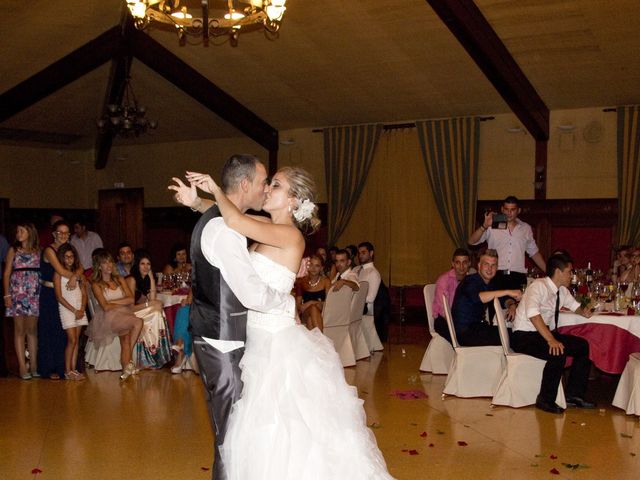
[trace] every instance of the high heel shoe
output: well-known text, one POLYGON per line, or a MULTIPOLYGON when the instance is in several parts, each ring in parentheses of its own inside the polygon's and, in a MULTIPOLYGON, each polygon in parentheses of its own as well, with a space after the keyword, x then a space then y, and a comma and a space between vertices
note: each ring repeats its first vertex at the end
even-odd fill
POLYGON ((125 367, 122 374, 120 376, 120 380, 124 381, 125 380, 131 376, 139 372, 140 371, 135 368, 135 366, 131 360, 125 367))
POLYGON ((177 365, 171 368, 171 373, 174 374, 181 374, 186 365, 188 361, 188 358, 185 354, 180 364, 181 365, 177 365))

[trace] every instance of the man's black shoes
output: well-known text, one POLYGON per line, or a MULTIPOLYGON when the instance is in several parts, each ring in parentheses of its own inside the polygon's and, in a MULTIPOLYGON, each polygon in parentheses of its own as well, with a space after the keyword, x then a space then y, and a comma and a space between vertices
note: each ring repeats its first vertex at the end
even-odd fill
POLYGON ((564 412, 564 409, 559 406, 554 402, 551 402, 541 398, 542 397, 538 397, 534 406, 539 409, 549 413, 560 414, 564 412))
POLYGON ((592 409, 596 408, 596 404, 592 402, 587 401, 580 397, 567 397, 566 399, 567 407, 576 408, 592 409))

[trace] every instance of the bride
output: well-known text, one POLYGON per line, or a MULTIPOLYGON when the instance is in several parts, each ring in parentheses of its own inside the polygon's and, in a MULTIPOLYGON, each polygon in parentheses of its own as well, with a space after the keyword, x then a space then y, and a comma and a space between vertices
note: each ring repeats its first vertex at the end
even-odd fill
MULTIPOLYGON (((244 386, 241 399, 234 404, 222 450, 222 454, 230 480, 259 480, 312 479, 357 480, 392 479, 372 433, 366 425, 365 413, 355 388, 346 383, 341 362, 331 342, 317 329, 310 331, 296 323, 295 318, 249 310, 245 352, 240 364, 244 386)), ((253 265, 261 278, 275 289, 285 292, 291 291, 305 246, 304 238, 300 230, 315 229, 320 224, 314 200, 314 182, 307 172, 298 168, 284 167, 274 176, 267 193, 263 209, 271 215, 271 222, 242 214, 228 199, 209 175, 189 172, 186 177, 192 184, 214 195, 227 226, 259 243, 251 254, 253 265)))

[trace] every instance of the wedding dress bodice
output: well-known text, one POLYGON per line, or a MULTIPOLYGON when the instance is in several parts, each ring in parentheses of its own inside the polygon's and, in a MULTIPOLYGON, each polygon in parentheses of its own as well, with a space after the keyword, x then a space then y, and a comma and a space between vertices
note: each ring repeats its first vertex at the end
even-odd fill
MULTIPOLYGON (((251 252, 251 258, 253 266, 260 277, 265 283, 275 290, 282 292, 291 292, 296 276, 296 274, 280 264, 257 252, 251 252)), ((295 318, 283 315, 282 310, 266 312, 258 312, 251 309, 248 313, 248 319, 247 323, 248 327, 252 327, 275 331, 295 324, 295 318)))

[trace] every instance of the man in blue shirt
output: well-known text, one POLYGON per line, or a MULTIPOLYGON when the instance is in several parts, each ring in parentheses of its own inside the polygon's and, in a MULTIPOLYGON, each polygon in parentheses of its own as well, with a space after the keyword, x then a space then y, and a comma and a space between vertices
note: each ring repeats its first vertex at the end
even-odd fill
POLYGON ((497 290, 493 280, 496 274, 498 265, 498 253, 492 249, 487 249, 480 257, 478 264, 478 273, 466 276, 457 287, 452 307, 452 315, 458 341, 460 345, 467 346, 501 345, 497 326, 490 325, 487 321, 486 310, 488 305, 492 318, 493 310, 491 304, 495 298, 507 297, 503 304, 507 309, 506 318, 510 320, 514 317, 516 309, 516 302, 520 299, 522 294, 520 290, 497 290))

